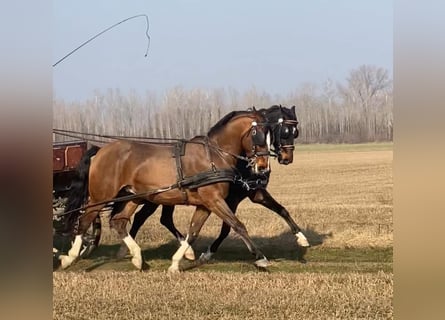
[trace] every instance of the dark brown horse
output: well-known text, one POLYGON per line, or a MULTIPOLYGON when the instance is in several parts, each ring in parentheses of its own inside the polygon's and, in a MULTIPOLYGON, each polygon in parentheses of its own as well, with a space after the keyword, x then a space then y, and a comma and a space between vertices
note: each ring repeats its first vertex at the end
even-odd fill
MULTIPOLYGON (((248 197, 253 203, 258 203, 275 212, 283 218, 289 226, 292 233, 296 236, 298 245, 305 248, 309 247, 309 243, 299 227, 292 218, 287 210, 273 198, 266 189, 269 179, 270 171, 263 174, 256 174, 246 169, 246 162, 238 159, 237 168, 241 175, 242 179, 230 185, 229 194, 225 200, 234 214, 238 206, 241 201, 248 197)), ((278 163, 286 165, 293 162, 294 140, 298 137, 299 131, 297 126, 298 122, 295 112, 295 106, 290 108, 274 105, 269 108, 258 110, 267 118, 267 123, 271 130, 272 138, 271 151, 277 155, 278 163)), ((153 203, 147 202, 135 215, 129 234, 135 238, 138 231, 148 217, 152 215, 159 205, 153 203)), ((162 209, 161 222, 179 241, 183 241, 185 238, 176 228, 173 221, 173 215, 174 207, 164 205, 162 209)), ((197 210, 192 219, 189 231, 190 236, 188 240, 191 245, 201 229, 203 224, 208 216, 208 212, 204 210, 197 210)), ((212 244, 207 251, 200 256, 200 260, 203 262, 210 259, 230 232, 230 226, 223 221, 219 237, 212 244)), ((127 253, 127 246, 122 244, 117 256, 121 258, 127 253)), ((194 255, 193 251, 190 247, 185 254, 186 259, 194 260, 194 255)), ((305 262, 304 257, 298 256, 300 262, 305 262)))
MULTIPOLYGON (((235 164, 238 159, 246 159, 251 170, 258 174, 269 169, 269 144, 270 138, 265 125, 265 118, 255 110, 231 112, 210 129, 206 137, 198 137, 173 145, 142 143, 121 140, 106 145, 100 149, 91 161, 82 161, 89 165, 85 168, 79 168, 79 172, 84 172, 73 185, 66 210, 68 220, 74 221, 73 216, 78 218, 81 205, 85 211, 81 216, 73 245, 68 254, 59 256, 63 268, 68 267, 79 256, 82 243, 82 235, 104 207, 111 202, 117 203, 124 199, 119 210, 115 211, 110 220, 110 226, 117 231, 129 249, 133 263, 138 269, 142 268, 143 262, 140 248, 126 230, 126 224, 139 205, 147 201, 157 204, 169 205, 184 204, 197 206, 197 211, 213 212, 238 233, 256 259, 255 264, 259 267, 267 266, 267 259, 251 240, 244 225, 238 220, 224 200, 228 194, 230 182, 235 180, 235 164)), ((178 271, 179 262, 190 245, 186 238, 174 256, 170 271, 178 271)))

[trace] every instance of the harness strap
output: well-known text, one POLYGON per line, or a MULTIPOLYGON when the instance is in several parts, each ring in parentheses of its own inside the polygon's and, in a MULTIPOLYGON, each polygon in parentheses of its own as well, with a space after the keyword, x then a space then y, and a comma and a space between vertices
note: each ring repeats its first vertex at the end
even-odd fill
POLYGON ((173 156, 175 159, 177 171, 177 183, 182 194, 184 204, 188 204, 188 198, 186 190, 183 190, 185 189, 181 187, 181 182, 184 179, 182 165, 181 157, 185 154, 185 148, 186 142, 182 140, 179 140, 175 145, 174 150, 174 154, 173 156))
POLYGON ((210 152, 209 143, 209 137, 207 136, 205 136, 204 141, 204 148, 206 152, 207 159, 209 162, 211 166, 212 171, 216 172, 217 169, 215 163, 212 161, 210 152))
POLYGON ((202 172, 197 174, 189 177, 185 177, 182 181, 178 182, 178 186, 182 188, 194 189, 211 184, 221 182, 235 182, 237 177, 233 169, 217 169, 212 171, 202 172))

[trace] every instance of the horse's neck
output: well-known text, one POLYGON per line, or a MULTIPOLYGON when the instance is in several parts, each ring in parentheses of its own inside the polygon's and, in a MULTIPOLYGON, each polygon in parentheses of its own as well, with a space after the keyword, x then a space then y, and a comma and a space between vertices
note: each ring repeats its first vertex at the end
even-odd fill
POLYGON ((240 136, 236 138, 224 136, 220 136, 211 138, 209 139, 214 143, 221 149, 224 151, 228 152, 235 155, 240 155, 244 150, 242 149, 241 140, 241 136, 240 136))
POLYGON ((240 155, 245 151, 242 147, 242 136, 245 130, 243 130, 241 125, 236 126, 236 124, 229 124, 218 134, 211 136, 210 139, 212 141, 221 149, 232 154, 236 155, 240 155), (237 134, 234 133, 237 132, 237 134))

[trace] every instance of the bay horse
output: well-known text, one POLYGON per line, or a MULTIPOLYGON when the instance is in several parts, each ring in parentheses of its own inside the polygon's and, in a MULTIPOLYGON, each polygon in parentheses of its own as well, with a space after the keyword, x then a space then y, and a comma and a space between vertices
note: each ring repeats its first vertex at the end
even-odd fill
MULTIPOLYGON (((234 214, 240 202, 248 197, 252 202, 260 204, 276 213, 284 219, 297 239, 297 245, 306 249, 310 244, 300 228, 290 215, 286 208, 276 201, 266 189, 269 181, 270 171, 260 174, 256 174, 246 169, 245 161, 239 159, 236 166, 242 177, 242 182, 231 183, 226 202, 234 214)), ((299 136, 298 122, 294 106, 290 108, 274 105, 269 108, 259 110, 265 117, 271 132, 271 152, 275 153, 280 164, 287 165, 293 162, 294 140, 299 136)), ((142 225, 155 211, 159 205, 154 203, 146 202, 142 208, 136 213, 129 233, 134 238, 142 225)), ((181 242, 186 238, 176 229, 173 220, 174 206, 163 205, 160 222, 181 242)), ((201 262, 208 261, 228 235, 232 227, 223 221, 219 236, 200 257, 201 262)), ((204 210, 197 210, 192 218, 189 231, 189 244, 193 243, 200 231, 209 213, 204 210)), ((124 257, 128 252, 126 244, 122 244, 117 255, 118 259, 124 257)), ((190 246, 185 253, 185 257, 190 260, 195 260, 195 254, 190 246)), ((303 263, 307 261, 300 255, 297 259, 303 263)))
MULTIPOLYGON (((246 160, 250 169, 258 174, 270 170, 269 157, 270 136, 262 114, 254 109, 250 111, 234 111, 228 114, 212 127, 206 137, 196 137, 190 140, 183 140, 176 144, 143 143, 125 140, 118 140, 96 149, 97 153, 92 152, 88 153, 89 161, 80 161, 87 166, 78 169, 79 175, 72 186, 65 211, 67 220, 73 222, 78 218, 79 222, 73 244, 67 255, 60 255, 62 268, 68 267, 79 257, 82 241, 82 236, 103 208, 111 202, 116 203, 123 199, 120 210, 115 211, 110 220, 110 226, 115 229, 128 248, 132 257, 132 262, 139 270, 144 266, 140 248, 126 229, 126 224, 139 205, 147 201, 157 204, 168 205, 184 204, 197 206, 197 210, 213 212, 239 234, 250 251, 255 257, 255 265, 260 268, 268 266, 268 260, 252 241, 245 227, 233 213, 225 201, 228 194, 230 182, 234 181, 236 174, 235 164, 238 159, 246 160)), ((186 237, 173 257, 169 271, 179 271, 179 261, 190 246, 186 237)))

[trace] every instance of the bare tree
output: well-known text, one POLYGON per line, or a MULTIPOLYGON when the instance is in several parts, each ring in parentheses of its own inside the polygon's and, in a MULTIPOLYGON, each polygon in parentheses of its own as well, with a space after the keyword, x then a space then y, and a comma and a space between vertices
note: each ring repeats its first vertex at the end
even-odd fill
MULTIPOLYGON (((344 86, 328 79, 320 86, 310 83, 305 83, 284 98, 276 94, 273 99, 268 93, 259 91, 254 87, 240 93, 234 88, 206 90, 198 88, 189 90, 177 86, 160 96, 154 93, 148 93, 142 98, 134 92, 125 95, 118 89, 110 89, 103 93, 97 90, 91 99, 81 102, 68 103, 61 100, 53 100, 53 124, 55 128, 66 129, 89 133, 156 137, 161 138, 190 138, 197 135, 202 135, 229 111, 246 109, 253 106, 260 108, 265 108, 275 104, 290 106, 295 105, 301 134, 296 143, 314 143, 319 142, 342 143, 378 141, 391 141, 393 137, 393 106, 392 83, 387 70, 373 66, 365 65, 351 71, 344 86)), ((56 140, 64 139, 55 135, 56 140)))
POLYGON ((362 119, 359 129, 362 140, 372 140, 376 139, 378 117, 382 115, 379 112, 386 102, 385 97, 393 84, 390 79, 388 70, 379 67, 367 65, 363 65, 358 68, 351 71, 347 81, 347 86, 339 85, 339 90, 343 97, 343 103, 351 108, 359 109, 362 119))

